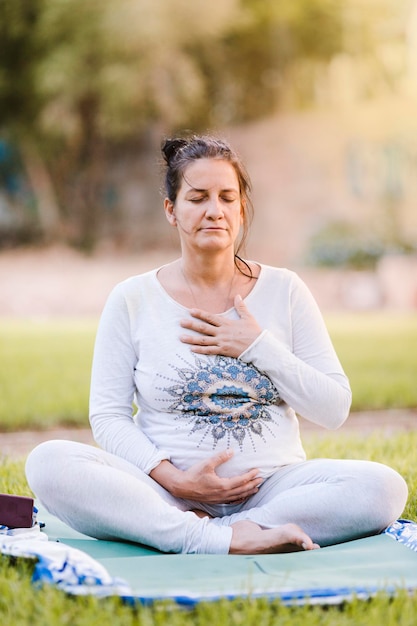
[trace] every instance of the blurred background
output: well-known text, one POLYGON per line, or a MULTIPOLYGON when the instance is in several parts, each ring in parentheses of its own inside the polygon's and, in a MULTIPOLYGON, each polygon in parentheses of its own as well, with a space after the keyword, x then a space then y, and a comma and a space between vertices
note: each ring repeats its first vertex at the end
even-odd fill
POLYGON ((164 219, 160 151, 162 137, 185 132, 211 132, 229 139, 244 159, 253 180, 255 218, 246 256, 267 263, 290 267, 303 275, 323 308, 362 310, 387 309, 416 312, 417 306, 417 0, 407 0, 139 0, 0 0, 0 315, 55 314, 97 314, 115 281, 177 256, 177 240, 164 219))

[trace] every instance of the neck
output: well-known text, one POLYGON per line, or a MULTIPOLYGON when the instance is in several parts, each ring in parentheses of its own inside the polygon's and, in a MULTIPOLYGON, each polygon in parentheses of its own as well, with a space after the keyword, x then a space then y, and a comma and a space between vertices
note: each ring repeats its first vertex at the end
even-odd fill
POLYGON ((234 290, 236 287, 236 270, 233 259, 231 263, 214 263, 212 258, 209 262, 203 263, 194 261, 192 264, 187 264, 183 256, 178 262, 178 271, 183 280, 184 286, 189 295, 187 299, 193 307, 207 310, 216 313, 225 311, 232 307, 235 294, 234 290))
POLYGON ((222 258, 210 256, 210 258, 202 257, 194 257, 190 259, 183 255, 179 261, 180 267, 183 274, 191 281, 195 284, 206 285, 214 284, 219 285, 224 284, 228 284, 235 274, 236 268, 234 255, 226 258, 223 255, 222 258))

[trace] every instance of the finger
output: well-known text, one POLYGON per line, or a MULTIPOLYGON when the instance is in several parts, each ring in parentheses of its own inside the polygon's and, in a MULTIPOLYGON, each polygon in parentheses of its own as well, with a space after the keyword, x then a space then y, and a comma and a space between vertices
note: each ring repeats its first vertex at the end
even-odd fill
POLYGON ((218 349, 217 345, 213 337, 205 335, 194 336, 186 335, 181 335, 179 338, 182 343, 193 345, 197 351, 200 346, 202 353, 210 353, 206 351, 213 347, 214 347, 214 353, 216 353, 218 349))
POLYGON ((237 503, 245 501, 249 498, 257 493, 260 485, 264 481, 257 479, 247 484, 244 488, 240 488, 236 491, 228 492, 224 492, 225 502, 232 503, 237 503))
POLYGON ((236 479, 240 479, 242 477, 234 477, 231 479, 227 479, 228 483, 223 480, 221 485, 223 496, 228 500, 237 500, 241 498, 246 498, 257 492, 259 487, 264 480, 257 476, 247 480, 236 483, 236 479))
POLYGON ((186 319, 182 319, 180 322, 180 326, 187 329, 192 330, 201 334, 209 336, 213 336, 215 332, 214 326, 204 322, 197 322, 193 320, 186 319))
POLYGON ((218 315, 199 309, 190 309, 190 315, 194 318, 199 319, 213 326, 220 326, 222 320, 218 315))
POLYGON ((258 492, 258 487, 255 488, 238 495, 234 495, 225 493, 223 502, 226 503, 231 503, 236 504, 247 501, 247 500, 258 492))
POLYGON ((222 352, 219 347, 215 345, 211 346, 205 345, 207 346, 199 345, 194 345, 191 349, 191 353, 209 356, 215 356, 221 354, 222 354, 222 352))
POLYGON ((249 470, 242 474, 228 478, 228 480, 234 485, 232 486, 244 485, 255 479, 263 480, 259 476, 259 468, 254 468, 249 470))
POLYGON ((229 449, 230 450, 225 450, 215 454, 207 460, 207 466, 215 469, 220 465, 227 462, 232 458, 234 454, 233 450, 229 449))
POLYGON ((243 483, 242 482, 238 485, 233 487, 230 484, 229 489, 229 494, 235 498, 242 497, 246 497, 251 494, 256 492, 264 480, 258 476, 251 478, 243 483))
POLYGON ((236 294, 234 301, 234 306, 238 314, 241 319, 251 317, 251 315, 247 307, 240 294, 236 294))
MULTIPOLYGON (((221 451, 210 457, 201 465, 205 466, 210 466, 215 468, 231 459, 234 455, 234 451, 231 449, 228 449, 221 451)), ((240 484, 245 484, 249 481, 259 477, 259 468, 254 468, 249 470, 243 474, 225 479, 229 481, 229 486, 232 487, 236 486, 240 484)))

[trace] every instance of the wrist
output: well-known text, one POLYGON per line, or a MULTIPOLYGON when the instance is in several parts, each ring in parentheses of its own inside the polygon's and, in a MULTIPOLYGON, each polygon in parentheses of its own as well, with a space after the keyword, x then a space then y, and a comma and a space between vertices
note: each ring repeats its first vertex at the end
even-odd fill
POLYGON ((162 460, 149 474, 149 476, 173 495, 176 497, 181 497, 180 486, 181 485, 180 476, 184 473, 167 460, 162 460))

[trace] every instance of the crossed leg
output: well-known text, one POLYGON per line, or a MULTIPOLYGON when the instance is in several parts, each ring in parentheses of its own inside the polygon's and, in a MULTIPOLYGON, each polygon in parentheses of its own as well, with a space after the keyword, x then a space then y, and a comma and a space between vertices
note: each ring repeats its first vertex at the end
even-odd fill
POLYGON ((407 487, 399 474, 384 465, 363 461, 314 460, 283 468, 267 480, 255 495, 228 515, 222 514, 222 506, 212 508, 176 498, 136 467, 122 459, 92 446, 66 441, 51 441, 40 445, 29 455, 26 468, 29 485, 47 510, 80 532, 99 538, 124 540, 147 544, 167 552, 224 554, 228 553, 251 554, 311 549, 380 532, 401 514, 407 498, 407 487), (206 512, 202 517, 192 510, 196 505, 206 512))
POLYGON ((263 483, 257 494, 248 499, 239 511, 220 517, 211 510, 207 511, 215 517, 212 523, 235 527, 236 522, 249 521, 255 523, 263 530, 281 528, 287 524, 293 524, 302 529, 313 542, 322 546, 330 545, 379 533, 401 515, 407 499, 408 491, 405 481, 397 472, 383 464, 367 461, 324 459, 317 459, 288 466, 281 469, 263 483))

